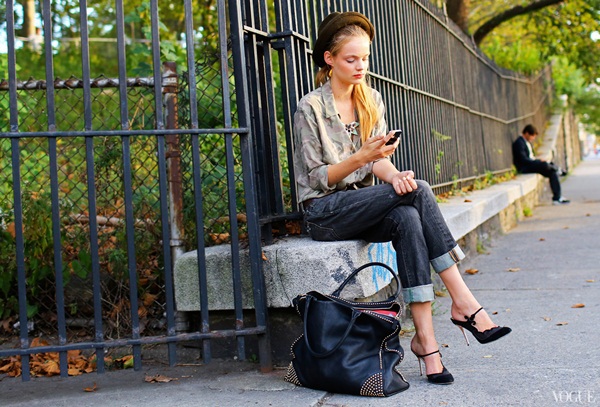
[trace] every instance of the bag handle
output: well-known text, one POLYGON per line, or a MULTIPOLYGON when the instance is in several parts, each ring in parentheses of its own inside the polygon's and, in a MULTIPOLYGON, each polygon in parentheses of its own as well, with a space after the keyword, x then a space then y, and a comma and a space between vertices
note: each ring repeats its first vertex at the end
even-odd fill
POLYGON ((358 268, 351 273, 331 295, 334 296, 339 297, 342 291, 349 282, 361 271, 366 268, 375 266, 379 266, 384 268, 388 270, 396 281, 397 285, 396 291, 393 296, 388 298, 388 301, 394 300, 400 294, 400 290, 401 284, 399 279, 397 275, 391 267, 386 264, 379 262, 370 262, 358 268))
POLYGON ((319 358, 323 358, 328 356, 337 350, 348 336, 357 318, 360 314, 360 312, 352 308, 352 317, 345 332, 341 338, 335 346, 331 349, 322 353, 319 353, 313 350, 310 344, 308 339, 307 326, 307 322, 310 302, 313 298, 310 294, 306 298, 306 303, 304 313, 304 321, 303 325, 304 333, 304 338, 306 346, 308 350, 314 357, 319 358))

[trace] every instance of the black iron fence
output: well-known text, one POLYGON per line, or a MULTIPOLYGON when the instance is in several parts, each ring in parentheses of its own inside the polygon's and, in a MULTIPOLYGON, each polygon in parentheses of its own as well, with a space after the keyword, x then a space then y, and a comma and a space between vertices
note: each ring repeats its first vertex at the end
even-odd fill
POLYGON ((542 127, 548 116, 552 95, 551 68, 533 77, 525 77, 497 66, 480 52, 466 35, 447 18, 443 9, 427 1, 413 0, 379 1, 353 0, 323 1, 274 1, 275 10, 271 11, 269 1, 246 1, 244 18, 249 78, 252 90, 252 129, 256 137, 257 168, 263 238, 269 241, 273 229, 271 223, 293 218, 298 212, 293 175, 292 117, 299 99, 313 88, 314 65, 311 59, 311 41, 315 39, 319 22, 330 12, 352 10, 362 12, 370 18, 376 30, 370 57, 370 74, 372 86, 381 92, 386 103, 388 128, 401 128, 404 132, 401 143, 394 157, 395 163, 401 168, 414 170, 417 176, 428 181, 438 193, 469 184, 491 172, 497 174, 510 171, 512 166, 511 143, 527 122, 542 127))
MULTIPOLYGON (((176 363, 176 343, 183 341, 200 341, 204 361, 211 360, 211 339, 235 337, 240 360, 245 358, 244 338, 249 335, 258 337, 258 355, 263 371, 271 367, 266 318, 253 164, 248 112, 240 10, 237 1, 215 1, 210 31, 196 25, 193 0, 184 0, 181 12, 185 19, 185 55, 183 67, 161 62, 160 13, 158 0, 147 1, 150 38, 149 77, 133 78, 127 73, 129 44, 125 32, 124 1, 115 1, 116 42, 111 52, 116 57, 117 77, 91 76, 98 66, 91 67, 87 1, 81 1, 77 30, 80 35, 81 78, 56 79, 53 73, 61 54, 56 55, 53 2, 42 1, 44 79, 22 80, 18 68, 19 58, 31 58, 31 52, 15 40, 15 1, 6 3, 7 77, 0 82, 0 130, 0 371, 28 380, 31 375, 75 374, 91 370, 102 372, 127 358, 135 369, 140 369, 144 348, 162 343, 171 364, 176 363), (173 286, 173 260, 186 249, 202 253, 208 244, 227 242, 236 254, 242 245, 250 251, 255 313, 252 323, 247 322, 238 303, 230 329, 212 328, 207 299, 205 263, 198 264, 201 323, 197 332, 177 333, 173 286)), ((234 289, 241 293, 238 255, 232 261, 234 289)))
MULTIPOLYGON (((235 337, 239 358, 245 359, 244 337, 258 337, 258 356, 264 371, 271 366, 261 261, 261 241, 268 244, 284 222, 300 219, 293 179, 291 124, 297 101, 313 87, 310 45, 319 21, 332 10, 359 10, 371 18, 377 30, 371 64, 371 83, 385 96, 388 127, 403 128, 405 135, 394 159, 400 167, 411 168, 440 192, 473 181, 489 172, 500 173, 511 170, 510 141, 527 121, 543 127, 552 95, 549 69, 530 79, 500 69, 480 53, 437 7, 423 1, 405 0, 388 1, 214 0, 210 19, 197 20, 197 1, 186 0, 180 5, 183 18, 184 58, 177 64, 165 63, 160 33, 161 11, 158 0, 148 0, 150 45, 148 77, 134 77, 126 70, 131 61, 125 27, 124 0, 115 0, 115 76, 94 75, 99 66, 91 67, 87 1, 81 1, 76 31, 80 38, 80 78, 55 79, 54 69, 60 62, 52 29, 43 30, 45 78, 26 79, 16 68, 24 52, 15 37, 15 1, 6 1, 7 78, 0 80, 0 230, 0 370, 22 373, 23 380, 41 373, 32 359, 50 354, 64 377, 73 365, 69 351, 81 351, 78 361, 86 360, 85 370, 102 372, 120 356, 131 354, 134 368, 139 369, 146 345, 164 344, 171 365, 176 361, 176 343, 183 341, 201 341, 203 359, 209 362, 214 338, 235 337), (206 282, 205 247, 217 244, 228 244, 233 254, 231 268, 236 301, 231 329, 213 329, 206 282), (183 251, 198 250, 200 326, 197 332, 177 333, 173 286, 173 262, 183 251), (253 322, 247 322, 242 311, 239 252, 246 248, 250 254, 255 312, 253 322)), ((40 2, 44 27, 53 27, 51 0, 40 2)))

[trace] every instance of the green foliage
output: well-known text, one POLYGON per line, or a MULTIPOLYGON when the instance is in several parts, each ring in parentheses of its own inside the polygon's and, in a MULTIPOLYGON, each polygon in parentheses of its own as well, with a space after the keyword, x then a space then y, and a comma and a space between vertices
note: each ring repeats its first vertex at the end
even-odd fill
MULTIPOLYGON (((557 95, 568 94, 570 103, 590 133, 600 134, 600 114, 597 107, 600 100, 597 84, 600 79, 600 41, 598 37, 600 30, 600 0, 573 0, 554 6, 547 7, 533 13, 516 17, 504 23, 491 32, 481 45, 483 51, 501 66, 526 74, 534 74, 549 62, 553 62, 553 78, 557 95)), ((485 21, 500 12, 516 5, 526 5, 532 1, 512 0, 499 1, 487 0, 473 0, 471 4, 470 25, 472 32, 485 21)))
POLYGON ((581 121, 589 132, 598 136, 600 136, 600 87, 592 84, 584 88, 581 94, 580 93, 574 102, 574 108, 581 121))
POLYGON ((584 72, 574 64, 569 62, 566 58, 555 58, 553 65, 553 77, 557 94, 568 96, 569 105, 573 108, 575 112, 588 131, 593 134, 600 135, 600 87, 595 84, 587 84, 584 72))
POLYGON ((574 64, 569 62, 568 58, 562 57, 553 57, 552 76, 557 95, 566 95, 572 98, 578 98, 584 91, 586 84, 586 79, 582 71, 574 64))
POLYGON ((451 140, 451 137, 444 134, 434 129, 432 129, 432 134, 435 138, 436 139, 442 142, 446 141, 451 140))
POLYGON ((518 39, 513 42, 506 43, 502 37, 492 34, 489 39, 482 47, 485 53, 493 58, 496 63, 501 66, 512 70, 526 74, 532 74, 542 69, 545 63, 542 57, 542 53, 537 47, 530 44, 526 44, 524 40, 518 39))
MULTIPOLYGON (((534 72, 555 57, 564 57, 584 72, 587 82, 592 81, 599 77, 600 58, 599 45, 594 39, 593 33, 600 31, 600 0, 575 0, 547 7, 532 13, 512 18, 495 29, 483 42, 481 48, 501 66, 526 73, 534 72)), ((533 1, 513 0, 498 1, 492 0, 471 0, 470 28, 472 32, 491 17, 514 6, 529 4, 533 1)))

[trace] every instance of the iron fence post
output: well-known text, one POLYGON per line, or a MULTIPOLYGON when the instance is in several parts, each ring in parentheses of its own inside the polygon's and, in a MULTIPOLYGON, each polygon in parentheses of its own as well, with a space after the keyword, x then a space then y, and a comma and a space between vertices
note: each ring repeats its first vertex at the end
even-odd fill
MULTIPOLYGON (((170 226, 170 244, 172 255, 172 262, 174 267, 175 262, 184 252, 183 241, 184 237, 183 216, 183 199, 180 144, 180 138, 178 134, 170 134, 165 136, 167 148, 166 153, 168 176, 168 182, 169 204, 170 210, 169 214, 170 226)), ((165 121, 166 129, 177 129, 177 104, 178 82, 177 67, 175 62, 163 62, 163 70, 162 81, 163 97, 165 109, 165 121)))
MULTIPOLYGON (((181 161, 180 138, 178 134, 173 134, 165 136, 166 144, 166 150, 168 189, 170 236, 171 259, 173 270, 177 260, 184 252, 183 198, 183 183, 181 167, 181 161)), ((163 62, 162 88, 166 129, 178 129, 178 98, 179 86, 176 62, 163 62)), ((175 332, 187 332, 189 327, 188 313, 177 311, 175 317, 175 332)))

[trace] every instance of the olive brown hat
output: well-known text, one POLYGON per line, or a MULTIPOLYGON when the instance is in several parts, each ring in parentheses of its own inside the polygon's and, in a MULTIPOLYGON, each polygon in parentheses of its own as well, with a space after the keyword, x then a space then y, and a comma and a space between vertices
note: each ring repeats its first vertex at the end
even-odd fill
POLYGON ((366 16, 360 13, 351 11, 349 12, 335 12, 328 15, 320 24, 318 30, 318 36, 313 48, 313 52, 312 56, 314 61, 320 68, 327 64, 324 59, 324 54, 328 49, 335 34, 342 28, 349 25, 357 25, 364 29, 369 36, 371 41, 374 38, 375 32, 373 25, 366 16))

